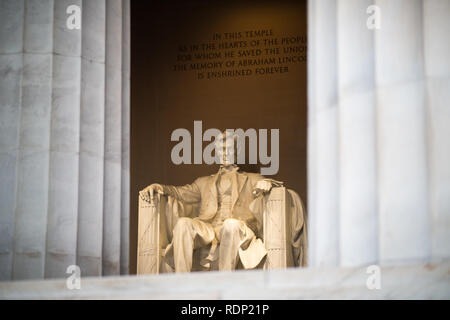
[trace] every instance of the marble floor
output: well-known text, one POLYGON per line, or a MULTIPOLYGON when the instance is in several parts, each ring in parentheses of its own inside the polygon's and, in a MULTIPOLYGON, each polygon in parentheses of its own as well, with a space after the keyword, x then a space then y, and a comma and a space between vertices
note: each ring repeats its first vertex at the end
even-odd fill
POLYGON ((312 268, 264 271, 264 270, 230 272, 219 272, 136 276, 106 277, 81 277, 80 289, 68 289, 65 279, 26 281, 0 282, 0 299, 194 299, 386 299, 450 299, 450 260, 438 263, 385 266, 379 268, 380 282, 380 289, 368 289, 368 280, 374 273, 368 273, 368 266, 348 268, 312 268))

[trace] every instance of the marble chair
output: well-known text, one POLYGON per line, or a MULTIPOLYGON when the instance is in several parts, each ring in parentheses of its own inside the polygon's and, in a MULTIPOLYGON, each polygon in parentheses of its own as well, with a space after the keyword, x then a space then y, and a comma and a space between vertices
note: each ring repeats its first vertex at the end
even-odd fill
MULTIPOLYGON (((297 193, 284 187, 274 187, 269 193, 260 197, 258 205, 262 205, 262 233, 259 237, 263 240, 267 253, 263 260, 257 268, 272 269, 302 266, 307 265, 307 245, 306 212, 303 203, 297 193)), ((173 272, 173 262, 167 261, 164 254, 166 246, 171 242, 173 228, 178 218, 183 216, 195 217, 199 208, 183 204, 169 196, 163 196, 157 195, 149 202, 139 197, 138 245, 137 274, 153 274, 173 272)), ((192 271, 198 271, 217 270, 217 266, 212 265, 206 270, 200 266, 200 260, 208 251, 208 247, 194 250, 192 271)))

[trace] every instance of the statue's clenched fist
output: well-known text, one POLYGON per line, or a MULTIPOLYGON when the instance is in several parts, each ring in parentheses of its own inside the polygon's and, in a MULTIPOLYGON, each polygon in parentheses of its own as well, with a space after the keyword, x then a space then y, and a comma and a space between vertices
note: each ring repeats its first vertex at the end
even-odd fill
POLYGON ((140 191, 139 194, 142 199, 148 202, 152 202, 153 201, 153 197, 155 192, 162 195, 164 193, 162 185, 158 184, 154 183, 156 184, 152 184, 149 186, 140 191))
POLYGON ((270 191, 272 187, 272 183, 269 181, 265 180, 261 180, 257 182, 254 190, 253 193, 256 196, 266 193, 270 191))
POLYGON ((273 186, 282 186, 283 184, 283 182, 278 181, 271 179, 264 179, 257 182, 254 190, 253 191, 254 196, 258 196, 262 194, 267 193, 270 191, 273 186))

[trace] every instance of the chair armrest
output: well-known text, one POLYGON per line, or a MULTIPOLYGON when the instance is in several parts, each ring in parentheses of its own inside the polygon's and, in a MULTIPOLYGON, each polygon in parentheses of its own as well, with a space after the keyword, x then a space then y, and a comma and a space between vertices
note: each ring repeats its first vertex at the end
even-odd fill
POLYGON ((267 269, 271 269, 284 268, 294 266, 292 252, 290 237, 291 232, 290 201, 288 190, 284 187, 274 187, 266 197, 265 205, 263 211, 263 223, 264 243, 267 251, 268 251, 264 268, 267 269))
POLYGON ((138 241, 137 274, 156 274, 160 272, 160 268, 162 251, 163 246, 167 245, 167 238, 164 215, 167 198, 163 196, 159 197, 155 196, 153 202, 148 202, 139 197, 138 218, 138 241))

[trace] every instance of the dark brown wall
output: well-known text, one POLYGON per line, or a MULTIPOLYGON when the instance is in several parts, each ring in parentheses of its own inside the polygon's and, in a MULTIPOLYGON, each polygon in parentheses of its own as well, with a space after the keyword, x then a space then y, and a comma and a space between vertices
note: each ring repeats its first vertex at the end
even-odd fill
POLYGON ((180 185, 190 183, 197 177, 212 174, 217 170, 217 165, 174 165, 170 158, 171 149, 177 143, 170 141, 171 132, 177 128, 186 128, 193 134, 193 120, 203 120, 203 131, 209 128, 227 129, 280 128, 280 170, 274 178, 285 182, 287 186, 297 191, 305 202, 307 198, 306 171, 306 135, 307 131, 306 62, 288 65, 289 72, 280 74, 219 79, 198 80, 194 72, 176 72, 172 70, 179 44, 202 42, 211 38, 214 32, 226 32, 246 30, 272 29, 276 37, 302 35, 306 37, 306 1, 250 1, 246 2, 216 1, 135 1, 131 3, 131 169, 130 273, 136 273, 137 223, 137 203, 138 191, 152 183, 180 185))

